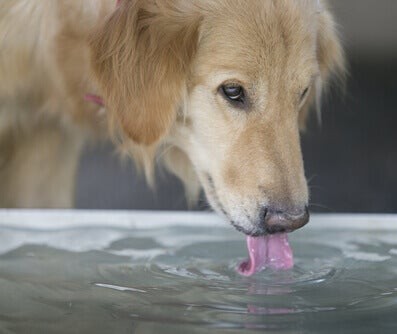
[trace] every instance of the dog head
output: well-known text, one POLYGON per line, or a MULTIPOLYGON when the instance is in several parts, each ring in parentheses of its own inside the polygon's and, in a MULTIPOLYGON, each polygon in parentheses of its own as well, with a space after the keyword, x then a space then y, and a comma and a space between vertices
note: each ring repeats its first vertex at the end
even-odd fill
POLYGON ((299 133, 309 109, 332 73, 343 70, 343 52, 335 31, 333 19, 322 2, 311 0, 217 0, 201 0, 192 2, 180 0, 125 0, 115 12, 93 35, 90 42, 93 70, 110 115, 125 135, 140 147, 167 147, 166 159, 169 167, 189 185, 195 184, 197 178, 213 208, 227 216, 236 228, 251 236, 294 230, 308 222, 308 190, 304 172, 299 133))

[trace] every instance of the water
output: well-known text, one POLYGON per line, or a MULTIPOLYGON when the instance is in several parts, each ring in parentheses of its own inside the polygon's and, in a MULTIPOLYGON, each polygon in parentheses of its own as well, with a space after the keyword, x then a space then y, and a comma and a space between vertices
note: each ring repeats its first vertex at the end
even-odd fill
POLYGON ((246 333, 256 332, 277 333, 397 333, 397 236, 390 231, 326 230, 305 229, 291 235, 290 239, 295 255, 296 268, 286 272, 265 271, 253 277, 241 277, 234 271, 237 264, 247 256, 244 237, 228 226, 211 228, 187 227, 168 227, 152 229, 122 229, 103 227, 74 227, 57 230, 9 228, 0 227, 0 333, 246 333))

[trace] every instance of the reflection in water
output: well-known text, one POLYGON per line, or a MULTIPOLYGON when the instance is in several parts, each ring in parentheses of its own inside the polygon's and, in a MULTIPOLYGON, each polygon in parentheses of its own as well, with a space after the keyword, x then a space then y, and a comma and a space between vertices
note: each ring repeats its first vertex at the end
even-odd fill
POLYGON ((384 233, 345 232, 330 231, 326 234, 310 231, 297 233, 291 236, 291 243, 295 251, 296 266, 292 270, 280 272, 267 270, 252 277, 242 277, 235 272, 236 265, 246 254, 244 242, 239 235, 225 228, 212 229, 210 238, 201 228, 159 228, 154 234, 151 230, 140 231, 95 229, 95 240, 84 240, 91 232, 79 228, 50 233, 9 230, 0 231, 0 240, 19 240, 23 235, 29 244, 13 246, 8 243, 7 248, 0 252, 0 333, 69 333, 72 327, 76 332, 115 333, 229 333, 233 330, 245 332, 270 330, 280 333, 332 333, 348 328, 348 333, 396 333, 397 295, 397 257, 392 250, 397 248, 397 240, 384 239, 384 233), (348 238, 354 235, 354 242, 348 238))
MULTIPOLYGON (((264 286, 258 283, 251 283, 248 291, 248 295, 251 295, 265 298, 268 296, 276 296, 287 295, 291 293, 291 289, 287 286, 264 286)), ((266 307, 258 305, 252 304, 248 304, 247 307, 249 313, 260 315, 280 314, 285 314, 296 313, 300 311, 292 308, 282 307, 266 307)))

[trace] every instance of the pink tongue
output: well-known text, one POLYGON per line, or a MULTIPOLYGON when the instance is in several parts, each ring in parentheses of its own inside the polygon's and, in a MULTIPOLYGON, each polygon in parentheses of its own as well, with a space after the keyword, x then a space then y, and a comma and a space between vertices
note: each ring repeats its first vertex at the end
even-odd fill
POLYGON ((239 273, 245 276, 250 276, 268 267, 278 270, 282 270, 291 269, 293 266, 293 257, 292 250, 289 244, 287 233, 270 235, 262 237, 247 237, 247 246, 249 254, 249 259, 241 263, 238 268, 239 273))

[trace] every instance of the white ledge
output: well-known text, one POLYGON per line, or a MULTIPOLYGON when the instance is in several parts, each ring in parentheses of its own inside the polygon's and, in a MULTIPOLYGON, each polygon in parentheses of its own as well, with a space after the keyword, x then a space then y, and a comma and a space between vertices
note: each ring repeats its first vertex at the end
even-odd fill
MULTIPOLYGON (((208 212, 162 211, 121 211, 99 210, 26 210, 4 209, 0 211, 0 228, 8 227, 12 228, 35 229, 56 230, 74 227, 90 227, 133 228, 148 229, 174 225, 183 226, 192 226, 215 227, 227 226, 225 220, 214 213, 208 212)), ((304 229, 347 229, 370 230, 397 230, 397 215, 387 214, 313 214, 310 222, 304 229)))

